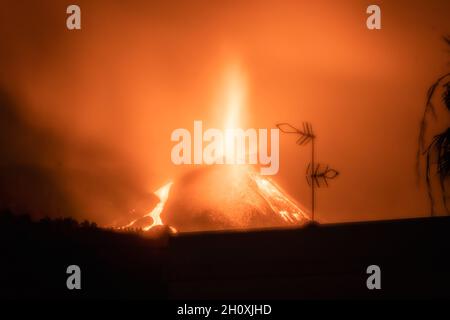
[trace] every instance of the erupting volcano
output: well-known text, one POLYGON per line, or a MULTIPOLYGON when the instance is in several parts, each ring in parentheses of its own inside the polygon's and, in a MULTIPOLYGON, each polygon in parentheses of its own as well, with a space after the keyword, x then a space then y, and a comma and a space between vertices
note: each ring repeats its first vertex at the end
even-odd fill
MULTIPOLYGON (((167 225, 174 232, 178 231, 182 232, 266 228, 302 225, 311 219, 304 210, 297 204, 272 180, 260 174, 257 165, 230 164, 226 163, 201 166, 164 185, 154 193, 159 199, 159 203, 148 213, 141 218, 136 219, 127 224, 123 228, 141 228, 146 231, 158 225, 167 225)), ((224 106, 225 114, 225 129, 238 128, 242 121, 240 114, 245 101, 245 78, 240 68, 236 64, 232 64, 227 70, 226 75, 224 106)), ((229 157, 235 153, 233 136, 226 136, 224 154, 217 154, 217 159, 229 157)), ((247 156, 251 152, 246 150, 247 156)))
POLYGON ((260 175, 253 167, 236 165, 236 166, 216 165, 212 166, 205 166, 188 173, 173 183, 168 183, 155 193, 161 200, 151 212, 140 219, 134 220, 125 227, 140 227, 144 230, 148 230, 157 225, 168 225, 172 231, 176 230, 181 232, 265 228, 301 225, 310 220, 305 210, 288 197, 280 187, 272 181, 260 175), (153 217, 149 222, 148 217, 153 217))

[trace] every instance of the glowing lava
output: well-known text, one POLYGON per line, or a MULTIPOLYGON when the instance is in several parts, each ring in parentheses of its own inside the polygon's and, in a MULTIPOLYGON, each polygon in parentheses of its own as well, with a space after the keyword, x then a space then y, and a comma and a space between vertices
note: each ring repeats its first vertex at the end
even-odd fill
POLYGON ((275 182, 260 174, 258 168, 250 165, 210 165, 194 169, 179 177, 174 183, 169 198, 161 215, 164 223, 174 227, 180 232, 216 231, 223 230, 243 230, 274 228, 278 227, 283 228, 294 226, 302 226, 310 220, 305 210, 288 196, 275 182))
MULTIPOLYGON (((156 226, 168 224, 172 231, 177 232, 172 226, 182 231, 264 228, 269 227, 296 225, 301 225, 310 220, 307 214, 289 198, 284 191, 272 181, 262 176, 250 166, 244 165, 227 165, 227 168, 209 167, 213 170, 202 170, 190 173, 199 178, 191 184, 186 176, 177 181, 169 200, 169 193, 173 183, 169 182, 154 193, 160 200, 153 210, 139 219, 134 220, 124 227, 133 227, 137 221, 146 217, 152 217, 152 222, 144 226, 143 230, 147 231, 156 226), (164 222, 160 218, 164 210, 164 222), (168 200, 166 211, 165 205, 168 200)), ((242 124, 242 109, 245 104, 246 90, 246 83, 244 74, 238 64, 230 64, 226 74, 225 85, 225 95, 222 99, 221 114, 226 114, 224 128, 228 129, 239 128, 242 124)), ((215 155, 219 158, 233 159, 235 152, 234 135, 225 136, 225 143, 224 154, 215 155)), ((257 150, 246 150, 247 154, 257 150)))
POLYGON ((258 187, 260 195, 265 199, 273 211, 277 213, 287 222, 291 223, 295 223, 299 222, 303 220, 309 220, 308 215, 296 205, 293 201, 289 199, 279 186, 275 184, 275 182, 254 173, 252 173, 251 176, 256 183, 258 187))
MULTIPOLYGON (((169 193, 173 182, 170 182, 160 188, 153 193, 159 198, 160 201, 155 207, 152 211, 143 216, 142 218, 148 217, 152 217, 152 223, 142 228, 145 231, 149 231, 152 227, 160 225, 164 225, 162 221, 160 216, 166 202, 169 196, 169 193)), ((131 222, 122 228, 130 228, 135 224, 138 219, 136 219, 131 222)), ((177 230, 172 227, 170 228, 174 233, 177 230)))
POLYGON ((172 186, 173 182, 169 182, 155 192, 155 196, 156 194, 160 200, 160 201, 152 211, 146 215, 145 216, 145 217, 149 216, 153 219, 153 223, 150 225, 143 228, 146 231, 155 226, 159 225, 163 225, 163 223, 160 217, 160 215, 168 198, 171 186, 172 186))

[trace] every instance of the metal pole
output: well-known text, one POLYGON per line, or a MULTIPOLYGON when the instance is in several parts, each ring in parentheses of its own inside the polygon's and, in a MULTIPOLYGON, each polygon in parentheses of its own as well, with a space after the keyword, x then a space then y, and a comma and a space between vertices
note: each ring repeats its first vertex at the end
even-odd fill
POLYGON ((312 145, 311 160, 311 178, 310 176, 311 182, 311 186, 312 190, 311 194, 312 200, 311 198, 312 216, 312 221, 314 222, 315 202, 315 182, 314 180, 315 164, 314 160, 315 156, 315 150, 314 146, 315 138, 312 138, 311 145, 312 145))

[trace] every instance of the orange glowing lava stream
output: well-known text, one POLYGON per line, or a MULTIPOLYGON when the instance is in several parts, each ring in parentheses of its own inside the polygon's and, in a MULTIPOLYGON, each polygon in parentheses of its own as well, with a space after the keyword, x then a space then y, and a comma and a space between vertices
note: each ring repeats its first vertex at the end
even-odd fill
POLYGON ((143 228, 144 231, 148 231, 151 228, 157 225, 163 225, 160 215, 168 198, 171 187, 173 183, 174 182, 169 182, 155 192, 155 196, 156 194, 160 200, 160 201, 152 211, 144 216, 144 217, 148 217, 148 216, 152 217, 153 221, 154 222, 150 225, 143 228))
POLYGON ((266 201, 274 212, 278 213, 286 222, 293 223, 310 220, 309 216, 301 209, 291 200, 287 197, 285 192, 274 182, 253 173, 251 176, 256 183, 258 187, 259 191, 261 195, 266 201))
MULTIPOLYGON (((160 215, 168 198, 171 187, 174 182, 170 182, 160 188, 153 193, 161 200, 155 207, 152 211, 142 217, 151 217, 153 220, 152 224, 144 227, 143 230, 146 231, 150 230, 153 227, 159 225, 164 225, 161 219, 160 215)), ((134 219, 129 224, 121 228, 128 228, 133 226, 138 219, 134 219)), ((171 231, 176 232, 176 228, 170 227, 171 231)))

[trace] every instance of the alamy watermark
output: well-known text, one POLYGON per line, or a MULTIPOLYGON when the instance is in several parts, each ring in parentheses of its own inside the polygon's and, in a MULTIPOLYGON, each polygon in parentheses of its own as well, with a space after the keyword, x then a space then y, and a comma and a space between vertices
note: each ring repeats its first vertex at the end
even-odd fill
POLYGON ((222 130, 214 128, 209 128, 203 131, 203 123, 199 120, 195 120, 193 126, 193 137, 188 129, 180 128, 174 130, 171 135, 171 141, 179 142, 172 148, 171 155, 171 159, 173 163, 177 165, 188 164, 225 164, 229 165, 242 164, 260 165, 260 173, 263 175, 275 175, 279 169, 279 129, 258 129, 250 128, 245 130, 240 128, 230 128, 222 130))
MULTIPOLYGON (((81 30, 81 9, 79 5, 71 4, 66 9, 66 14, 68 15, 66 19, 66 26, 68 30, 81 30)), ((369 5, 366 9, 366 13, 371 15, 366 18, 366 25, 369 30, 377 30, 381 29, 381 8, 377 5, 369 5)))
POLYGON ((66 272, 69 275, 66 281, 66 285, 69 290, 75 290, 73 289, 80 290, 81 288, 81 270, 79 266, 77 265, 71 265, 67 267, 66 272))

